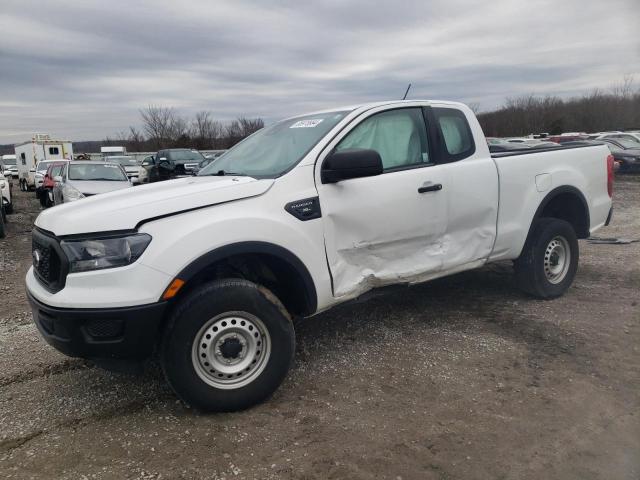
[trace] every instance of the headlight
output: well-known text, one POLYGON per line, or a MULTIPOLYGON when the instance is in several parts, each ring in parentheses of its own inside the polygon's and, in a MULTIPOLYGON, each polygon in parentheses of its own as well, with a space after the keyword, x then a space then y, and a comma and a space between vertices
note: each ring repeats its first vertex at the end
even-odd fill
POLYGON ((65 240, 60 244, 70 263, 69 273, 79 272, 124 266, 135 262, 142 254, 151 240, 151 236, 143 233, 136 233, 123 236, 80 240, 65 240))
POLYGON ((65 185, 63 188, 64 200, 67 201, 75 201, 85 197, 84 196, 80 191, 69 185, 65 185))

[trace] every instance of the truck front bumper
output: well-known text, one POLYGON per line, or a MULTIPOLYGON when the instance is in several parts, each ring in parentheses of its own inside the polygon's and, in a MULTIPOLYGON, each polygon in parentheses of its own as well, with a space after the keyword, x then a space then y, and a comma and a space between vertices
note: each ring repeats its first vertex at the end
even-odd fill
POLYGON ((69 356, 96 359, 123 359, 140 360, 150 356, 158 340, 163 317, 167 307, 166 302, 131 307, 88 309, 75 309, 51 307, 37 300, 27 290, 27 296, 32 309, 34 321, 43 338, 52 346, 61 352, 69 356))

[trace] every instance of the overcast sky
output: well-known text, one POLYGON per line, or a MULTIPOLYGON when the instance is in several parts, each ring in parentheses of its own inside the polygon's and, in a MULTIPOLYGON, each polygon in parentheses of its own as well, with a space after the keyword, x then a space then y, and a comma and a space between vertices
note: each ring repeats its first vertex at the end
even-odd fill
POLYGON ((0 143, 13 143, 29 138, 33 132, 46 132, 73 140, 101 139, 140 123, 138 110, 149 104, 172 106, 185 116, 206 108, 222 121, 239 115, 264 117, 267 122, 297 113, 361 102, 401 98, 409 81, 413 84, 409 98, 436 98, 479 103, 482 110, 489 110, 501 104, 505 97, 531 93, 568 96, 622 82, 624 75, 635 74, 636 86, 640 86, 640 0, 586 1, 582 0, 522 1, 515 0, 469 1, 442 0, 372 1, 220 1, 52 0, 48 1, 0 0, 0 143))

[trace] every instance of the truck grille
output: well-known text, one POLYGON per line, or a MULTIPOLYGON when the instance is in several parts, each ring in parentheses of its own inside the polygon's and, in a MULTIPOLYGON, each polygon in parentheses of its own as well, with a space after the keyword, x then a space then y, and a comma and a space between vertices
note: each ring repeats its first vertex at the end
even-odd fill
POLYGON ((55 292, 63 288, 66 279, 67 267, 66 259, 59 245, 59 241, 54 237, 44 233, 38 229, 34 229, 32 236, 32 258, 33 266, 36 277, 42 285, 50 291, 55 292))

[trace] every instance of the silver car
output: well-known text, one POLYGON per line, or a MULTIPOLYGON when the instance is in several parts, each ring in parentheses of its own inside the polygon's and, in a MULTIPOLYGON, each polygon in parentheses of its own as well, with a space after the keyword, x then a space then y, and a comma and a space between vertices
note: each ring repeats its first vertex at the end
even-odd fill
POLYGON ((73 161, 65 165, 61 175, 54 178, 53 196, 55 205, 78 200, 85 197, 117 190, 132 187, 125 171, 121 165, 106 162, 88 161, 73 161))

